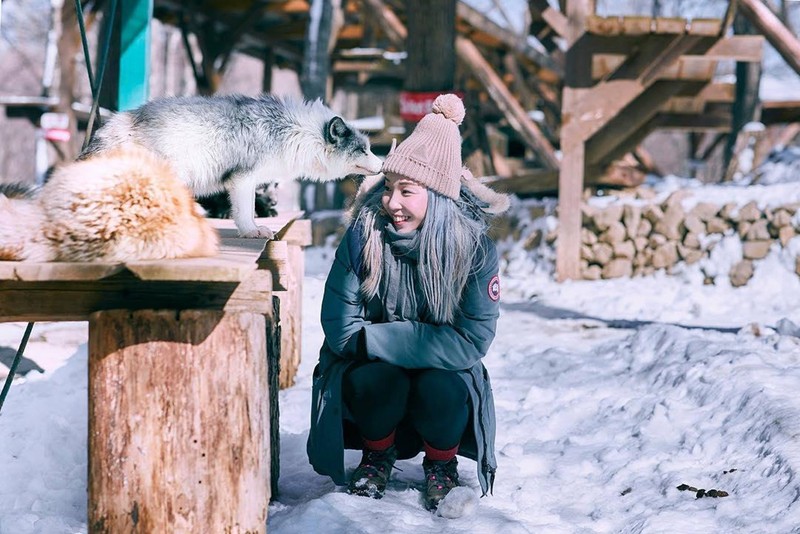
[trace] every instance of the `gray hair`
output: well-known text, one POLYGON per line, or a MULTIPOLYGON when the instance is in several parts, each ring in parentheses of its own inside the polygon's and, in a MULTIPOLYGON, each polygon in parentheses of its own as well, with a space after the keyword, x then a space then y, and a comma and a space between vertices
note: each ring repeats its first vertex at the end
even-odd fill
MULTIPOLYGON (((435 324, 453 324, 464 289, 470 276, 477 269, 473 264, 477 253, 482 258, 483 237, 488 225, 481 201, 468 189, 462 186, 459 200, 453 200, 428 188, 428 206, 425 218, 420 228, 420 251, 417 269, 417 279, 429 313, 435 324)), ((360 290, 366 301, 378 294, 384 267, 384 249, 383 230, 390 220, 383 211, 381 200, 383 189, 382 185, 367 191, 360 206, 353 206, 357 210, 354 223, 362 227, 365 239, 361 265, 363 276, 360 290)))

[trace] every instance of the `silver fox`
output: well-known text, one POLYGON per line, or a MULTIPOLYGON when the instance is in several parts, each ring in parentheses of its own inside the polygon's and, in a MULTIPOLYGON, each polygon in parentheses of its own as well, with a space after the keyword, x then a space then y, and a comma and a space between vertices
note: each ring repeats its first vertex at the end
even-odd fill
POLYGON ((272 231, 255 223, 254 203, 256 186, 270 182, 280 184, 299 178, 321 181, 335 180, 351 174, 375 175, 380 172, 382 161, 371 152, 368 138, 319 101, 309 102, 287 100, 269 95, 250 97, 239 95, 204 97, 172 97, 153 100, 132 111, 114 114, 98 131, 79 159, 85 159, 100 153, 129 144, 140 145, 166 159, 180 178, 199 197, 227 190, 232 208, 232 214, 240 236, 273 238, 272 231))

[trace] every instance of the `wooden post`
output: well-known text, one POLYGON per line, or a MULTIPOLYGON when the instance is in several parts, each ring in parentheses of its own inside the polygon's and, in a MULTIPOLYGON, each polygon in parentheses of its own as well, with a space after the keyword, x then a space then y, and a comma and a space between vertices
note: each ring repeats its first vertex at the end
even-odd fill
MULTIPOLYGON (((739 131, 749 122, 760 118, 759 101, 759 91, 761 76, 761 62, 747 62, 737 61, 736 68, 735 102, 732 108, 732 115, 731 134, 728 138, 723 154, 723 167, 725 171, 720 181, 727 181, 733 178, 733 174, 737 168, 738 154, 734 153, 735 146, 739 131)), ((754 33, 753 23, 741 14, 734 19, 734 33, 739 34, 750 34, 754 33)))
MULTIPOLYGON (((571 114, 587 90, 568 85, 567 80, 575 80, 576 76, 570 76, 570 70, 576 68, 570 64, 581 59, 572 57, 568 53, 565 78, 565 85, 562 95, 562 120, 561 139, 562 157, 559 176, 559 221, 556 254, 556 274, 559 281, 580 278, 580 246, 581 212, 580 208, 585 168, 585 139, 580 131, 579 118, 571 114)), ((594 12, 594 0, 568 0, 566 4, 567 26, 565 30, 570 47, 574 46, 585 32, 586 18, 594 12)))
POLYGON ((227 313, 219 311, 138 311, 115 310, 94 312, 89 320, 89 533, 211 532, 228 533, 265 533, 269 492, 269 415, 265 315, 250 313, 227 313))
MULTIPOLYGON (((281 277, 274 286, 281 289, 272 292, 279 299, 280 309, 279 313, 281 330, 280 343, 280 372, 279 385, 282 390, 295 384, 295 377, 301 361, 302 348, 301 344, 302 302, 302 282, 304 274, 304 254, 302 248, 311 244, 311 220, 293 220, 277 237, 281 241, 273 241, 272 244, 280 243, 285 249, 279 254, 269 254, 269 264, 272 272, 281 272, 281 277)), ((267 252, 271 250, 268 245, 267 252)))

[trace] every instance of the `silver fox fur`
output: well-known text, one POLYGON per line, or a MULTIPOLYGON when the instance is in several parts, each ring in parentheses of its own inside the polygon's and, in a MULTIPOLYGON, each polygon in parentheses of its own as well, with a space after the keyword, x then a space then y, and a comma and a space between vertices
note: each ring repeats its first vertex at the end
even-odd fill
POLYGON ((270 230, 256 225, 254 218, 255 187, 268 182, 283 183, 300 178, 322 181, 335 180, 351 174, 373 175, 379 173, 383 162, 371 152, 368 138, 319 101, 309 102, 286 100, 268 95, 253 98, 239 95, 174 97, 154 100, 132 111, 117 113, 102 126, 79 159, 85 159, 108 150, 129 144, 140 145, 165 158, 175 170, 178 176, 199 197, 227 190, 231 201, 232 215, 242 237, 273 237, 270 230))

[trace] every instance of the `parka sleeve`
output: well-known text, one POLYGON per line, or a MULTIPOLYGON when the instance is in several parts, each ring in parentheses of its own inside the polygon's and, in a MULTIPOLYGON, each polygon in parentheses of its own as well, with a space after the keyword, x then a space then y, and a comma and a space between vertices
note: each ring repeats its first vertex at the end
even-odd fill
POLYGON ((470 368, 486 354, 495 335, 499 309, 498 257, 495 246, 488 238, 484 238, 483 257, 477 259, 481 268, 470 277, 463 294, 461 304, 452 325, 438 325, 416 321, 399 321, 364 325, 367 356, 371 359, 378 359, 406 368, 436 368, 450 370, 461 370, 470 368))
POLYGON ((365 309, 359 293, 360 282, 356 269, 352 264, 349 251, 348 240, 353 237, 349 229, 344 236, 335 254, 335 258, 325 284, 321 310, 321 323, 327 344, 334 353, 345 358, 358 358, 359 333, 363 327, 369 323, 365 318, 365 309))

